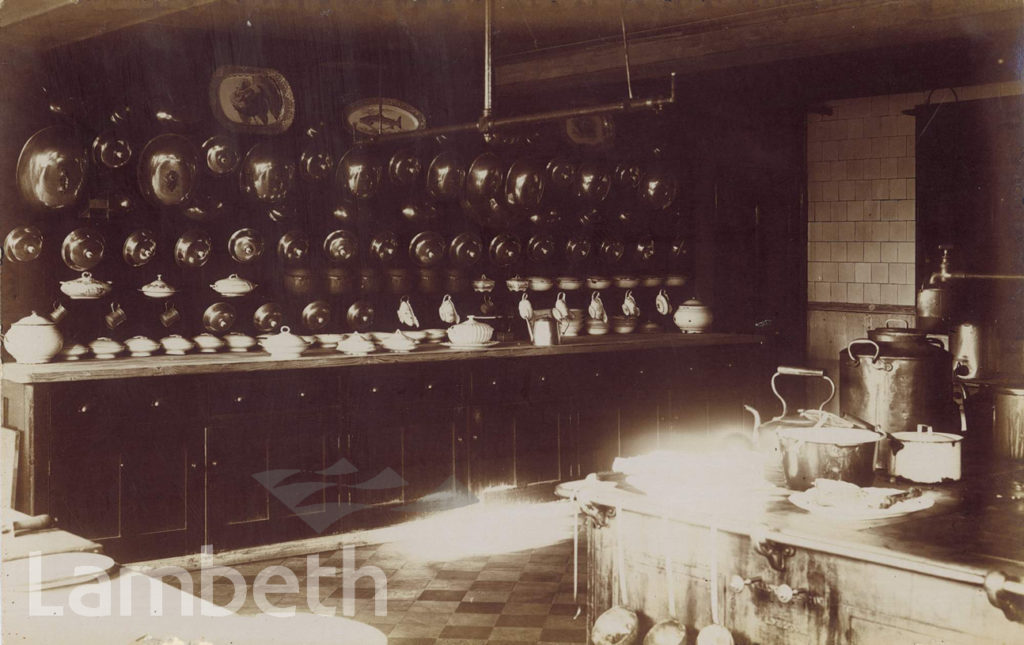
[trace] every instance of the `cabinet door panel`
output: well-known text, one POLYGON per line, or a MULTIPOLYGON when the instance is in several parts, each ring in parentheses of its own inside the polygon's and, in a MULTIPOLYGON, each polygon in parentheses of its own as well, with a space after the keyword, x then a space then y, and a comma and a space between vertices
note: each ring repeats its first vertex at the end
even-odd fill
POLYGON ((522 487, 537 483, 558 480, 560 476, 559 449, 559 406, 552 404, 528 404, 516 407, 515 420, 515 470, 517 486, 522 487))
POLYGON ((461 408, 443 408, 408 410, 403 423, 403 466, 402 475, 406 482, 405 499, 411 503, 431 494, 447 495, 455 492, 453 443, 456 419, 461 415, 461 408))
POLYGON ((198 461, 193 465, 193 459, 197 458, 188 436, 179 426, 143 426, 127 436, 124 443, 125 458, 124 477, 124 525, 126 533, 136 535, 152 533, 186 530, 189 524, 188 504, 191 473, 199 466, 198 461))
POLYGON ((270 514, 271 492, 255 477, 270 470, 270 434, 274 422, 260 417, 245 416, 226 422, 216 422, 207 431, 207 501, 208 535, 215 549, 219 550, 257 543, 271 539, 270 514))
POLYGON ((515 486, 515 421, 514 406, 491 405, 470 408, 467 437, 468 443, 468 473, 470 490, 478 495, 489 489, 515 486))
POLYGON ((120 438, 110 424, 95 428, 58 428, 53 432, 58 439, 53 447, 50 467, 51 513, 62 528, 89 539, 119 538, 121 534, 121 509, 122 448, 120 438))
POLYGON ((403 502, 404 485, 402 461, 402 418, 399 412, 381 409, 356 410, 350 415, 347 457, 357 471, 342 477, 343 495, 347 493, 349 500, 355 504, 375 505, 403 502))

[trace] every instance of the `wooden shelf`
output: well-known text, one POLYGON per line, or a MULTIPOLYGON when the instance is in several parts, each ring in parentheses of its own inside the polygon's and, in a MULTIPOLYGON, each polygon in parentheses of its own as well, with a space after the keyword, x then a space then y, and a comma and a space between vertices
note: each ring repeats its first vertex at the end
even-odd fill
POLYGON ((700 334, 658 333, 616 336, 563 338, 563 344, 550 347, 536 347, 524 342, 502 344, 482 349, 465 350, 436 345, 422 345, 410 353, 391 353, 382 351, 365 356, 348 356, 331 349, 313 349, 297 359, 277 359, 260 350, 247 353, 188 354, 183 356, 160 355, 142 358, 88 359, 69 362, 65 361, 33 365, 12 363, 3 365, 3 380, 27 384, 195 374, 274 371, 368 365, 518 357, 523 358, 575 354, 633 351, 664 348, 679 349, 712 346, 757 344, 763 341, 759 336, 734 334, 700 334))

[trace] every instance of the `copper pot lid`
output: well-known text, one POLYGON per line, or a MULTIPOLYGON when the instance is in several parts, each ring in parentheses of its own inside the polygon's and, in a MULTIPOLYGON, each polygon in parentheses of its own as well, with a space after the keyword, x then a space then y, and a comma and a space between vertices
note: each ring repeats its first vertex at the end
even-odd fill
POLYGON ((563 222, 563 215, 561 210, 555 207, 546 207, 542 206, 536 210, 529 216, 530 223, 537 227, 550 229, 557 228, 563 222))
POLYGON ((548 162, 546 169, 550 183, 552 189, 561 194, 567 194, 573 185, 578 171, 578 165, 567 158, 559 157, 555 157, 548 162))
POLYGON ((150 230, 141 229, 133 232, 127 236, 122 248, 122 255, 125 262, 132 267, 139 267, 144 265, 150 261, 156 253, 157 249, 157 243, 154 235, 150 230))
POLYGON ((636 259, 641 262, 649 262, 655 257, 656 248, 655 239, 651 236, 644 236, 637 240, 633 249, 636 259))
POLYGON ((373 306, 370 302, 364 300, 360 300, 353 303, 346 312, 346 319, 349 325, 354 331, 361 332, 368 331, 373 325, 375 314, 375 310, 373 306))
POLYGON ((43 236, 39 229, 33 226, 22 226, 11 230, 5 238, 3 249, 3 258, 18 262, 28 262, 38 258, 42 250, 43 236))
POLYGON ((505 193, 507 202, 516 207, 526 209, 535 209, 539 206, 543 198, 546 186, 546 175, 545 168, 538 163, 531 160, 517 160, 511 165, 506 176, 505 185, 505 193))
POLYGON ((589 258, 593 251, 593 243, 591 239, 581 234, 577 234, 570 237, 566 242, 565 254, 567 259, 573 263, 579 263, 589 258))
POLYGON ((591 228, 601 223, 605 217, 601 210, 594 208, 586 208, 579 214, 578 219, 579 225, 585 228, 591 228))
POLYGON ((573 187, 573 193, 575 197, 592 204, 602 203, 607 198, 611 185, 611 176, 599 163, 592 161, 586 161, 579 166, 573 187))
POLYGON ((411 148, 403 148, 396 151, 391 157, 388 164, 388 176, 392 185, 405 188, 410 188, 418 184, 423 172, 422 162, 411 148))
POLYGON ((212 242, 210 236, 204 231, 197 229, 187 231, 175 242, 174 255, 177 265, 184 268, 196 268, 204 266, 209 259, 212 249, 212 242))
POLYGON ((296 173, 296 165, 289 150, 283 145, 270 141, 262 141, 251 147, 243 159, 239 175, 239 184, 243 194, 263 203, 278 205, 286 198, 293 187, 296 173))
POLYGON ((63 241, 61 249, 61 257, 65 264, 71 269, 78 272, 90 270, 99 264, 103 258, 105 250, 105 244, 102 236, 95 230, 88 228, 79 228, 68 234, 63 241))
POLYGON ((133 150, 131 143, 120 133, 115 129, 111 128, 102 132, 93 140, 92 147, 93 156, 96 162, 110 169, 118 169, 127 165, 132 158, 133 150))
POLYGON ((679 188, 676 176, 664 167, 659 165, 649 170, 640 185, 637 193, 639 202, 643 205, 653 210, 663 210, 669 208, 676 200, 679 188))
POLYGON ((476 263, 482 257, 484 250, 483 242, 478 234, 471 232, 463 232, 454 237, 449 247, 449 258, 452 264, 458 267, 469 267, 476 263))
POLYGON ((431 203, 419 201, 407 202, 402 208, 401 206, 401 213, 404 220, 413 227, 418 228, 432 227, 438 224, 441 218, 439 210, 431 203))
POLYGON ((357 205, 350 200, 345 198, 341 198, 336 201, 331 211, 332 217, 342 224, 351 226, 355 224, 357 220, 357 205))
POLYGON ((541 263, 547 262, 553 259, 557 248, 556 240, 550 235, 546 234, 533 235, 529 240, 527 246, 527 253, 530 260, 534 262, 541 263))
POLYGON ((286 262, 297 262, 305 260, 309 253, 310 243, 308 236, 305 232, 297 230, 293 230, 285 233, 279 239, 277 247, 278 258, 286 262))
POLYGON ((621 261, 625 253, 625 244, 620 240, 616 238, 612 238, 602 241, 599 247, 599 253, 604 261, 615 264, 621 261))
POLYGON ((185 207, 184 212, 185 216, 196 221, 204 221, 216 218, 224 213, 227 207, 226 201, 211 193, 199 193, 194 194, 189 204, 185 207))
POLYGON ((496 155, 489 152, 485 152, 476 157, 469 168, 465 181, 464 190, 466 200, 471 207, 476 208, 484 207, 497 198, 500 194, 505 177, 503 166, 496 155))
POLYGON ((263 255, 265 244, 263 236, 258 230, 252 228, 243 228, 235 231, 230 237, 228 241, 228 251, 231 258, 236 262, 244 264, 254 261, 263 255))
POLYGON ((507 267, 517 262, 522 257, 522 243, 518 237, 509 233, 500 233, 492 239, 489 250, 491 259, 494 264, 501 267, 507 267))
POLYGON ((272 332, 281 326, 284 317, 281 307, 277 303, 269 302, 258 307, 254 313, 253 320, 254 327, 259 331, 265 333, 272 332))
POLYGON ((615 166, 613 173, 613 179, 617 188, 629 191, 634 191, 639 188, 643 177, 643 170, 639 164, 628 162, 621 162, 615 166))
POLYGON ((327 136, 318 128, 309 128, 306 132, 306 140, 299 157, 299 172, 307 181, 319 182, 329 178, 334 166, 334 158, 331 152, 327 136))
POLYGON ((235 140, 225 135, 214 135, 206 140, 202 146, 202 150, 207 170, 214 175, 223 176, 235 171, 241 162, 241 153, 235 140))
POLYGON ((461 158, 454 152, 449 150, 441 152, 435 156, 428 167, 426 175, 426 187, 428 195, 437 201, 454 201, 460 196, 466 177, 466 171, 462 164, 461 158))
POLYGON ((327 258, 332 261, 339 262, 350 262, 358 256, 359 241, 357 236, 350 231, 340 229, 330 232, 325 238, 323 247, 327 258))
POLYGON ((22 197, 35 208, 61 209, 73 205, 78 201, 86 182, 89 164, 85 148, 76 142, 75 133, 69 128, 62 126, 51 126, 38 131, 27 140, 21 151, 17 165, 17 180, 22 197))
POLYGON ((140 156, 137 177, 142 195, 153 205, 159 207, 170 207, 183 205, 190 199, 197 183, 198 154, 194 145, 182 135, 168 133, 156 136, 147 143, 140 156))
POLYGON ((234 325, 237 316, 235 309, 231 304, 224 302, 218 302, 208 306, 203 315, 203 320, 204 328, 211 333, 223 333, 229 330, 234 325))
POLYGON ((387 263, 392 261, 398 256, 399 243, 397 235, 390 231, 382 231, 374 236, 371 240, 370 245, 371 252, 376 259, 382 263, 387 263))
POLYGON ((337 167, 335 174, 335 184, 357 199, 368 199, 376 195, 380 185, 383 172, 381 167, 374 158, 373 154, 367 147, 357 146, 348 150, 343 156, 337 167))
POLYGON ((434 231, 422 231, 414 236, 410 242, 409 253, 412 260, 421 267, 434 267, 444 260, 445 252, 445 241, 442 235, 434 231))
POLYGON ((328 303, 322 300, 319 300, 308 303, 304 308, 301 315, 302 321, 307 329, 314 332, 323 330, 328 324, 331 318, 331 309, 328 303))

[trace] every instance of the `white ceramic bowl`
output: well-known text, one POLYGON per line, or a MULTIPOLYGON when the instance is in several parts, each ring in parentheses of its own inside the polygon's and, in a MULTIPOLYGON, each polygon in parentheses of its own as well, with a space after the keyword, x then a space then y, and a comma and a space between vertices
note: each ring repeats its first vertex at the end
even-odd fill
POLYGON ((614 283, 617 288, 628 289, 636 288, 640 283, 640 278, 634 276, 624 275, 620 275, 614 277, 614 283))
POLYGON ((556 282, 559 289, 565 291, 572 291, 581 289, 584 285, 584 281, 578 277, 568 276, 562 276, 557 278, 556 282))
POLYGON ((594 290, 601 290, 609 288, 613 282, 609 279, 602 276, 591 276, 587 278, 587 288, 594 290))
POLYGON ((544 292, 553 288, 554 282, 550 278, 542 276, 533 276, 529 278, 529 286, 530 290, 538 292, 544 292))

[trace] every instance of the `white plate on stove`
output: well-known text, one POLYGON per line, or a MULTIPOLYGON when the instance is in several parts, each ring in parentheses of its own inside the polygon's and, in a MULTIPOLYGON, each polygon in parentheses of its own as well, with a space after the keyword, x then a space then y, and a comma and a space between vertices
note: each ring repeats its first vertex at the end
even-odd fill
MULTIPOLYGON (((934 497, 926 493, 919 497, 898 502, 886 509, 852 506, 822 506, 816 503, 811 495, 805 491, 795 493, 789 496, 789 501, 798 507, 814 515, 836 520, 857 521, 886 519, 900 517, 932 507, 934 503, 934 497)), ((891 489, 891 494, 904 492, 898 489, 891 489)))

